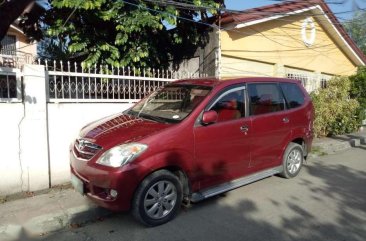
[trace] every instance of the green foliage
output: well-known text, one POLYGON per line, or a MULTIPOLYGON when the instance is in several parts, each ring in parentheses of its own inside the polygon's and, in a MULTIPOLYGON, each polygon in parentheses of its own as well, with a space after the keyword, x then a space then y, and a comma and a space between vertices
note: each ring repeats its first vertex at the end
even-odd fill
POLYGON ((361 50, 362 50, 365 55, 366 53, 366 37, 365 39, 366 33, 366 12, 364 11, 358 11, 360 12, 356 12, 352 19, 344 24, 344 26, 351 37, 356 43, 361 50))
POLYGON ((41 60, 49 60, 51 59, 56 60, 65 61, 69 60, 72 56, 68 53, 67 48, 67 44, 56 38, 44 38, 38 43, 37 48, 38 55, 41 60))
POLYGON ((316 118, 314 124, 315 136, 328 136, 349 133, 357 130, 360 126, 360 106, 357 100, 349 98, 349 92, 351 88, 351 82, 349 78, 343 77, 337 77, 328 81, 327 88, 318 90, 318 91, 311 94, 315 110, 315 114, 316 118))
POLYGON ((366 109, 366 68, 364 67, 360 67, 358 70, 357 74, 350 76, 351 83, 351 87, 350 94, 351 92, 351 97, 357 99, 363 109, 366 109))
POLYGON ((194 11, 190 8, 182 8, 167 4, 158 4, 159 1, 121 0, 50 0, 52 8, 48 10, 43 18, 44 24, 47 28, 46 33, 48 37, 61 39, 61 43, 67 43, 69 54, 76 56, 86 65, 101 64, 109 64, 114 66, 149 67, 156 68, 167 67, 172 59, 176 63, 184 58, 188 58, 192 56, 198 47, 204 45, 208 39, 208 32, 213 29, 195 22, 198 17, 206 21, 208 12, 215 13, 217 8, 223 4, 223 0, 204 0, 176 1, 185 4, 189 3, 196 6, 208 7, 206 11, 201 8, 194 11), (168 24, 175 26, 171 29, 167 29, 168 24), (179 17, 191 20, 191 21, 184 20, 179 17))

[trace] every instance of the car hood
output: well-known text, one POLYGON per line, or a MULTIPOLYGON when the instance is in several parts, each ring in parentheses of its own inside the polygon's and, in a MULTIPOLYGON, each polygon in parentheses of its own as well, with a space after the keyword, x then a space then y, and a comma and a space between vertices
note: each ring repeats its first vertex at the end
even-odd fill
POLYGON ((86 126, 81 130, 80 135, 81 138, 89 140, 96 144, 101 146, 106 149, 114 146, 119 144, 133 142, 141 140, 143 138, 150 136, 173 125, 171 124, 161 123, 132 116, 123 114, 119 114, 110 116, 94 122, 86 126))

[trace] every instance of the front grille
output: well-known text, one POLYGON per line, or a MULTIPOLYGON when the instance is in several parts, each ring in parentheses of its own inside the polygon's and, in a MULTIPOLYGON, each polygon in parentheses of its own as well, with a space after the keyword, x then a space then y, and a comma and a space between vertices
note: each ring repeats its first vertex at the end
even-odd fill
POLYGON ((89 141, 82 139, 78 139, 75 141, 74 148, 74 152, 76 157, 82 159, 89 160, 95 156, 102 148, 102 147, 89 141))

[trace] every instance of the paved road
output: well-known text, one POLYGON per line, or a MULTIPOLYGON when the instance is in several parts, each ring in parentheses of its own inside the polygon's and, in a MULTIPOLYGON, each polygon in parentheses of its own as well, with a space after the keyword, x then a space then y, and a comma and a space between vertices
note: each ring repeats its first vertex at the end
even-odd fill
POLYGON ((91 240, 126 240, 130 241, 139 240, 159 241, 170 240, 190 241, 197 240, 262 240, 276 240, 281 241, 294 240, 323 241, 327 240, 336 241, 366 240, 366 147, 362 146, 342 153, 311 159, 296 179, 288 180, 275 176, 235 190, 228 193, 224 196, 217 197, 194 205, 187 210, 182 210, 175 220, 167 224, 153 228, 147 228, 134 221, 130 214, 116 214, 103 220, 87 224, 83 227, 73 228, 41 238, 45 240, 63 240, 68 241, 91 240))

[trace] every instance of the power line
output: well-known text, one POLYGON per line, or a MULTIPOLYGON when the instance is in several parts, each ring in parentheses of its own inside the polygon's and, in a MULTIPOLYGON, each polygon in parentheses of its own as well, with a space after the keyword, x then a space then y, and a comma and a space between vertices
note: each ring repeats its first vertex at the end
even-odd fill
MULTIPOLYGON (((241 11, 231 10, 226 9, 228 13, 239 14, 243 14, 258 15, 258 17, 273 17, 277 16, 280 18, 275 18, 271 20, 277 21, 286 22, 292 22, 292 20, 287 19, 284 17, 290 16, 294 16, 294 14, 285 13, 281 12, 273 12, 275 11, 267 12, 263 11, 258 9, 259 8, 255 8, 253 9, 245 10, 241 11)), ((144 0, 151 3, 155 3, 162 4, 166 6, 171 3, 177 3, 177 2, 169 0, 168 1, 146 0, 144 0)), ((301 14, 297 13, 296 16, 301 16, 312 17, 323 16, 327 13, 313 14, 305 13, 307 14, 301 14)), ((351 23, 354 21, 359 21, 356 19, 352 19, 354 20, 348 20, 342 22, 344 23, 351 23)), ((317 19, 317 21, 321 23, 323 22, 328 23, 328 19, 323 20, 321 19, 317 19)), ((334 22, 332 22, 333 25, 344 26, 338 21, 334 22)), ((339 12, 339 14, 342 14, 352 12, 358 12, 356 11, 345 11, 343 12, 339 12)), ((217 9, 212 7, 204 6, 204 8, 211 9, 217 9)), ((337 19, 345 20, 343 18, 337 17, 337 19)), ((358 11, 365 11, 366 9, 361 9, 358 11)), ((189 4, 193 7, 196 5, 189 4)), ((285 1, 288 2, 295 2, 293 1, 285 1)), ((186 10, 190 10, 193 8, 190 8, 186 10)), ((224 8, 220 8, 224 10, 225 10, 224 8)), ((295 1, 298 2, 300 1, 295 1)))
MULTIPOLYGON (((240 31, 232 29, 228 29, 221 27, 221 28, 215 25, 201 22, 199 22, 189 19, 183 18, 179 16, 176 16, 166 12, 149 8, 149 7, 144 6, 131 3, 124 0, 121 0, 126 3, 134 6, 139 7, 152 11, 168 14, 179 19, 187 20, 193 22, 197 24, 203 24, 210 27, 221 30, 231 31, 232 32, 236 32, 240 34, 247 34, 247 33, 240 31)), ((270 38, 261 32, 254 29, 250 26, 246 26, 253 31, 259 34, 270 41, 278 44, 284 47, 289 48, 295 50, 300 50, 305 49, 307 48, 302 48, 300 49, 293 46, 289 46, 277 41, 272 38, 270 38)), ((310 49, 327 58, 331 59, 330 57, 319 51, 313 47, 310 49)), ((322 48, 322 46, 318 47, 316 48, 322 48)), ((332 49, 339 49, 336 47, 332 49)), ((343 46, 347 46, 345 45, 341 45, 341 47, 343 46)), ((287 36, 289 35, 285 35, 283 36, 287 36)), ((278 51, 274 51, 272 52, 276 52, 278 51)), ((327 50, 330 51, 332 50, 327 50)))
MULTIPOLYGON (((271 16, 282 15, 280 16, 293 15, 291 14, 275 11, 267 11, 263 9, 259 8, 255 8, 244 10, 236 10, 224 8, 220 7, 221 8, 217 8, 209 6, 202 6, 204 5, 198 6, 193 4, 185 3, 178 2, 170 0, 144 0, 142 1, 158 4, 156 5, 167 6, 173 6, 180 9, 191 10, 199 11, 200 10, 211 10, 222 11, 226 13, 239 14, 250 14, 262 16, 267 16, 269 15, 271 16)), ((348 10, 350 11, 334 12, 333 13, 334 15, 350 13, 355 12, 355 10, 348 10)), ((289 1, 282 1, 280 2, 291 3, 298 3, 301 1, 295 1, 291 0, 289 1)), ((362 11, 366 11, 366 8, 361 8, 358 10, 362 11)), ((322 14, 312 14, 311 16, 324 15, 322 14)), ((297 14, 298 16, 300 15, 301 17, 301 14, 297 14)), ((307 2, 309 1, 305 1, 303 2, 307 2)), ((308 14, 305 16, 309 16, 308 14)), ((280 5, 282 4, 277 4, 280 5)))
MULTIPOLYGON (((202 22, 195 21, 191 19, 186 18, 174 15, 167 12, 149 8, 149 7, 128 2, 124 0, 121 0, 127 4, 137 7, 143 8, 147 10, 162 13, 167 14, 178 19, 186 20, 197 24, 201 24, 212 28, 217 29, 234 32, 236 32, 240 34, 248 34, 257 33, 261 35, 265 38, 269 39, 269 40, 278 44, 284 47, 292 48, 296 50, 300 50, 299 48, 295 48, 292 46, 285 45, 275 40, 270 38, 261 32, 254 29, 249 26, 247 27, 253 32, 245 32, 237 30, 225 28, 223 27, 219 28, 218 26, 214 24, 210 24, 202 22)), ((286 36, 288 35, 284 35, 282 36, 286 36)))

